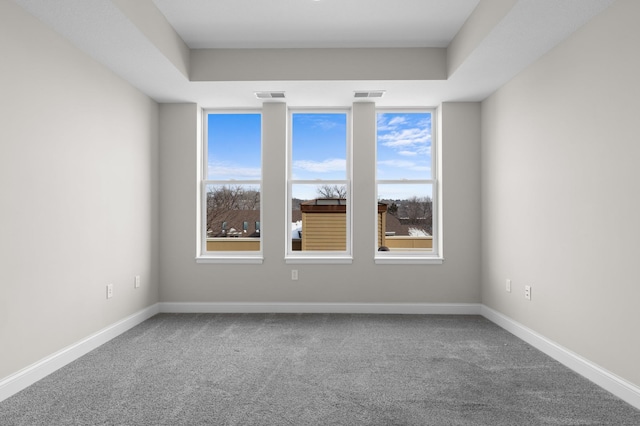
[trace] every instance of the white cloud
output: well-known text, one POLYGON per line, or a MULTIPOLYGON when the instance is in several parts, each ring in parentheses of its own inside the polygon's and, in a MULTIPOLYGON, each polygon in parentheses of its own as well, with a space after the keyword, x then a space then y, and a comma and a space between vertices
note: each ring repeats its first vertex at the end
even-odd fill
POLYGON ((399 115, 383 113, 384 114, 378 114, 377 119, 377 127, 379 132, 392 131, 409 128, 431 128, 431 117, 427 116, 418 120, 417 118, 424 115, 422 114, 417 115, 412 113, 408 113, 403 115, 399 115))
POLYGON ((233 164, 227 163, 217 163, 211 162, 207 165, 209 166, 208 171, 210 178, 228 179, 229 178, 236 179, 240 178, 253 179, 259 179, 261 176, 261 168, 257 167, 256 168, 246 167, 239 167, 233 164))
POLYGON ((395 117, 390 120, 387 119, 390 118, 383 114, 377 116, 377 128, 378 132, 385 132, 395 130, 398 128, 398 124, 400 124, 400 120, 403 122, 407 121, 402 117, 395 117), (395 125, 391 123, 395 120, 395 125))
POLYGON ((417 165, 411 168, 412 171, 427 172, 428 172, 432 169, 428 166, 419 166, 417 165))
POLYGON ((393 167, 409 169, 414 169, 412 168, 416 167, 416 163, 410 161, 400 160, 383 160, 385 161, 380 161, 379 160, 378 165, 393 167))
POLYGON ((314 161, 310 160, 298 160, 293 163, 293 168, 306 171, 318 173, 323 173, 346 170, 346 159, 328 159, 321 162, 314 161))
POLYGON ((406 117, 400 116, 396 116, 389 121, 388 125, 391 126, 395 126, 400 125, 406 123, 407 120, 406 117))
POLYGON ((410 128, 395 132, 391 132, 387 134, 380 135, 379 140, 383 146, 392 147, 403 147, 427 144, 430 140, 430 135, 428 129, 410 128))
POLYGON ((411 157, 419 155, 417 151, 413 151, 401 150, 403 151, 398 151, 398 154, 402 156, 411 156, 411 157))
POLYGON ((324 130, 328 130, 336 127, 340 124, 330 120, 324 119, 316 119, 314 123, 315 126, 320 128, 324 130))
MULTIPOLYGON (((422 163, 410 161, 408 160, 392 159, 388 160, 378 161, 379 171, 383 176, 392 171, 390 170, 379 169, 380 167, 385 168, 392 168, 401 169, 405 171, 418 172, 423 175, 428 176, 431 171, 431 167, 423 162, 422 163)), ((393 171, 394 175, 398 172, 394 172, 393 171)))
POLYGON ((327 130, 335 128, 344 124, 340 121, 336 121, 336 118, 320 114, 303 114, 297 118, 299 120, 307 126, 310 126, 314 128, 319 128, 323 130, 327 130))

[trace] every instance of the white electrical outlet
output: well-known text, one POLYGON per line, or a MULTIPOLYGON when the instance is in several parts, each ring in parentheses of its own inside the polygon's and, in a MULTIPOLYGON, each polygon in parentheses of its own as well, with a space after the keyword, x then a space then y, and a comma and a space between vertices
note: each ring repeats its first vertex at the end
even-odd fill
POLYGON ((109 299, 113 297, 113 284, 107 284, 106 290, 107 288, 107 295, 106 293, 107 299, 109 299))
POLYGON ((298 270, 294 269, 292 270, 291 271, 291 279, 294 280, 298 280, 298 270))
POLYGON ((506 286, 505 288, 506 292, 511 292, 511 281, 510 279, 506 279, 506 286))
POLYGON ((139 275, 136 275, 134 278, 134 288, 139 288, 141 284, 141 279, 139 275))
POLYGON ((527 285, 525 287, 525 299, 530 300, 531 300, 531 286, 527 285))

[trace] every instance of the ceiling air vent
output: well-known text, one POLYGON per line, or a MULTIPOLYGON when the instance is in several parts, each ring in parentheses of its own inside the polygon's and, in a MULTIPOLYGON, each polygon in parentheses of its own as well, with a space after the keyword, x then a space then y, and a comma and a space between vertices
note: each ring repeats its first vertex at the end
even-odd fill
POLYGON ((285 92, 255 92, 255 96, 259 99, 284 99, 285 97, 285 92))
POLYGON ((376 91, 356 91, 354 95, 355 98, 382 98, 385 92, 384 90, 378 90, 376 91))

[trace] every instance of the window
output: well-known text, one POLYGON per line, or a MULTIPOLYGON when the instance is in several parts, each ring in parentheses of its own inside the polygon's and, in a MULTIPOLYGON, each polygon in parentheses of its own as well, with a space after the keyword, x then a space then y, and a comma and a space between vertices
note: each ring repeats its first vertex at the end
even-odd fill
POLYGON ((376 260, 391 260, 400 258, 436 257, 438 253, 437 230, 437 195, 435 151, 433 141, 434 110, 423 110, 419 111, 381 111, 377 113, 376 173, 376 185, 378 205, 377 220, 377 253, 376 260))
POLYGON ((290 225, 288 232, 287 260, 293 262, 297 258, 306 261, 310 259, 337 261, 348 259, 351 253, 350 192, 350 167, 349 116, 347 111, 299 112, 292 111, 290 116, 288 200, 288 221, 290 225))
POLYGON ((203 257, 216 258, 261 258, 261 169, 261 153, 262 137, 260 113, 238 112, 221 112, 207 111, 204 116, 203 173, 201 192, 201 237, 202 241, 201 252, 203 257))

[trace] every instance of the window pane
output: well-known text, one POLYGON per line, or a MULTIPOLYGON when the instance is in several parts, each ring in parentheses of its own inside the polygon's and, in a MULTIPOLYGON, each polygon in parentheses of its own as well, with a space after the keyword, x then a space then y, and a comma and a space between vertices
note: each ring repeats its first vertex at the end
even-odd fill
POLYGON ((290 251, 345 251, 347 238, 346 201, 346 184, 292 184, 291 237, 290 251))
POLYGON ((317 179, 334 180, 346 180, 347 168, 346 156, 347 144, 347 113, 293 113, 292 118, 292 164, 291 177, 295 180, 313 180, 317 179))
POLYGON ((422 179, 432 179, 432 116, 431 112, 409 113, 397 113, 377 113, 377 180, 422 179))
POLYGON ((261 180, 261 114, 214 114, 208 114, 207 166, 207 180, 213 180, 261 180))
POLYGON ((207 251, 260 251, 260 187, 256 185, 226 184, 208 184, 206 188, 206 197, 207 251))
POLYGON ((378 212, 378 246, 385 246, 392 250, 406 251, 421 250, 432 251, 433 217, 432 184, 379 184, 378 189, 378 199, 379 203, 378 212))

